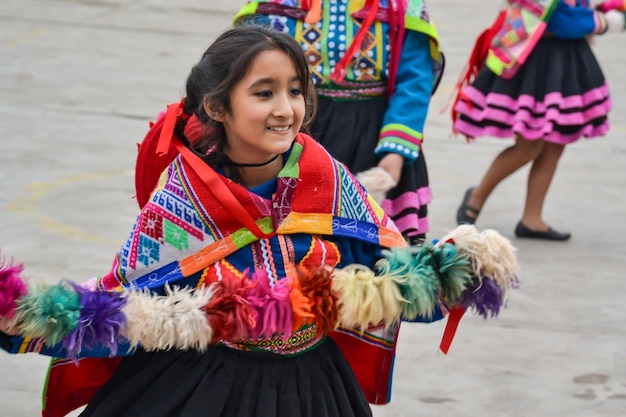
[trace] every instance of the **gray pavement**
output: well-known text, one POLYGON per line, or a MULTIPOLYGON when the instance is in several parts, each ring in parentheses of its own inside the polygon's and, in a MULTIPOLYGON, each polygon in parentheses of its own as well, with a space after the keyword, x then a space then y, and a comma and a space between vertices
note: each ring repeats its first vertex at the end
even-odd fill
MULTIPOLYGON (((107 271, 117 248, 124 242, 138 210, 132 198, 135 145, 145 134, 149 120, 182 95, 186 74, 212 39, 226 27, 243 0, 134 0, 1 0, 0 7, 0 246, 4 255, 25 262, 28 277, 53 281, 64 278, 80 281, 107 271)), ((591 417, 626 415, 626 312, 623 258, 626 254, 625 142, 626 58, 623 53, 624 34, 611 34, 595 39, 594 48, 609 81, 614 103, 611 132, 604 138, 579 142, 566 150, 546 203, 546 217, 555 227, 571 230, 574 238, 566 243, 533 242, 515 239, 512 232, 522 212, 526 170, 514 174, 493 193, 476 226, 497 229, 518 248, 523 283, 498 319, 485 321, 471 316, 464 318, 448 356, 436 352, 445 323, 404 325, 399 344, 392 403, 373 409, 376 417, 432 416, 591 417)), ((434 196, 430 211, 433 239, 454 227, 454 213, 466 187, 477 182, 492 158, 505 144, 489 137, 471 144, 450 135, 449 115, 440 113, 478 32, 493 19, 498 2, 490 0, 430 0, 430 8, 438 26, 448 65, 441 88, 434 98, 426 130, 426 153, 434 196)), ((48 359, 32 355, 15 357, 0 353, 0 417, 33 417, 39 415, 42 384, 48 359)))

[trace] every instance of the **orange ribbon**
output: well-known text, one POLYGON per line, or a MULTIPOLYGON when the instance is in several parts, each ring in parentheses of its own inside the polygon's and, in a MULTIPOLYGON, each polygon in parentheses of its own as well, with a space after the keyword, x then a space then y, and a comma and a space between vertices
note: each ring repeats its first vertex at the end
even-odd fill
POLYGON ((310 0, 310 7, 308 12, 305 18, 305 22, 310 24, 314 24, 318 22, 321 18, 322 14, 321 9, 321 0, 310 0))

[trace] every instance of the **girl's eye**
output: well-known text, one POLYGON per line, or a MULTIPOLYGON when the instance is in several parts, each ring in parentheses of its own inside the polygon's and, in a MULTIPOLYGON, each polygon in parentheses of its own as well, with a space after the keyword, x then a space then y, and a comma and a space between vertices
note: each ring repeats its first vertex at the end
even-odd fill
POLYGON ((266 98, 267 97, 271 97, 273 93, 269 90, 264 90, 262 91, 257 92, 253 95, 260 97, 266 98))
POLYGON ((290 91, 291 94, 297 96, 302 94, 302 90, 299 88, 292 88, 290 91))

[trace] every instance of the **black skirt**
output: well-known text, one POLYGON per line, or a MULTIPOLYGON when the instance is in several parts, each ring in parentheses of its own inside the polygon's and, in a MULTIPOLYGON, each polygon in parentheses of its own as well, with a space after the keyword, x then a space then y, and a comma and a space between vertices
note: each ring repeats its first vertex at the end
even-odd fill
POLYGON ((471 85, 464 90, 465 99, 458 102, 455 108, 459 114, 455 124, 455 130, 469 137, 492 136, 502 138, 511 138, 518 135, 527 140, 541 139, 563 145, 571 143, 582 137, 592 138, 605 134, 609 128, 607 117, 611 104, 608 87, 601 69, 586 39, 566 40, 552 36, 541 38, 524 64, 511 79, 505 79, 496 75, 485 66, 481 70, 471 85))
MULTIPOLYGON (((350 171, 356 174, 378 165, 379 158, 374 154, 387 105, 386 99, 360 100, 333 100, 327 97, 318 96, 318 109, 316 118, 311 128, 311 136, 317 140, 337 159, 346 165, 350 171)), ((422 239, 429 229, 427 206, 432 200, 423 146, 416 161, 403 167, 400 180, 397 186, 389 192, 382 206, 385 211, 392 219, 402 234, 409 239, 422 239)))
POLYGON ((97 393, 79 417, 372 417, 371 410, 353 373, 335 342, 328 338, 316 348, 296 357, 284 357, 269 353, 251 353, 238 351, 224 347, 213 347, 203 353, 192 351, 166 351, 152 352, 138 351, 132 356, 124 359, 112 377, 97 393))

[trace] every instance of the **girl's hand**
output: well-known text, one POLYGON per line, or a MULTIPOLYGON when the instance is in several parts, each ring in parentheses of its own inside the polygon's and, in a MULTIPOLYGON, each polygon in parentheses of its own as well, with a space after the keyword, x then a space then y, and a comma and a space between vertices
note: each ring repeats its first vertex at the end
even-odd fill
POLYGON ((596 9, 604 13, 606 13, 612 10, 616 10, 623 11, 626 9, 626 0, 605 0, 596 6, 596 9))
POLYGON ((386 171, 392 177, 396 184, 400 181, 401 173, 404 163, 404 157, 398 154, 394 153, 388 153, 382 158, 378 164, 378 166, 386 171))
POLYGON ((19 332, 15 322, 4 317, 0 318, 0 332, 2 332, 10 336, 14 336, 18 334, 19 332))
POLYGON ((608 32, 623 32, 626 28, 626 24, 625 13, 619 11, 613 10, 604 14, 607 22, 608 28, 608 32))

